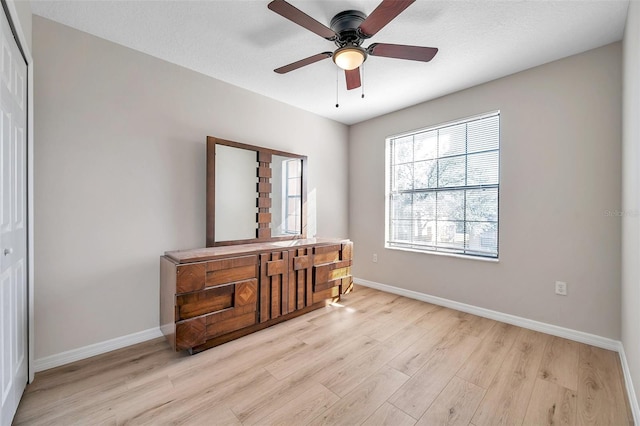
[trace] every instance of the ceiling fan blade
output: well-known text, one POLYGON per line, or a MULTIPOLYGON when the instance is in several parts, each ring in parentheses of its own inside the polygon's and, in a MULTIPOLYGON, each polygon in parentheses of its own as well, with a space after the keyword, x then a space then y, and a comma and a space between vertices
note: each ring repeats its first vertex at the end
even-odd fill
POLYGON ((317 34, 326 39, 331 40, 336 39, 336 33, 332 30, 290 4, 283 0, 273 0, 268 4, 268 8, 289 20, 317 34))
POLYGON ((383 0, 373 12, 360 24, 359 28, 362 35, 367 38, 371 37, 379 31, 415 1, 416 0, 383 0))
POLYGON ((330 57, 332 56, 332 52, 323 52, 295 62, 276 69, 274 71, 280 74, 284 74, 297 69, 311 64, 330 57))
POLYGON ((345 74, 346 80, 347 90, 350 90, 355 89, 361 86, 360 68, 356 68, 352 70, 345 70, 345 74))
POLYGON ((379 43, 374 43, 367 48, 367 53, 373 56, 377 56, 428 62, 435 56, 438 51, 437 48, 415 46, 379 43))

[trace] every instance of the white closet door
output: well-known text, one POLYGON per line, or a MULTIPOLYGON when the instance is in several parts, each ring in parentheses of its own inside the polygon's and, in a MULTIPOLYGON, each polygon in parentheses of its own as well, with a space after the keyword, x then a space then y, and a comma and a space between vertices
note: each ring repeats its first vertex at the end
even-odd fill
POLYGON ((27 192, 26 171, 26 76, 26 64, 21 55, 4 13, 0 12, 0 180, 1 207, 0 212, 0 408, 0 425, 10 425, 27 382, 28 359, 27 298, 27 249, 26 196, 27 192))

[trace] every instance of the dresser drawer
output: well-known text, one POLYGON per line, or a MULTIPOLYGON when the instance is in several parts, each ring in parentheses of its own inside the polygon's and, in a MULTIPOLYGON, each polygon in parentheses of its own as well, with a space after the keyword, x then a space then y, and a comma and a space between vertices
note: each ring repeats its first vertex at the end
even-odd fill
POLYGON ((177 350, 190 348, 203 343, 208 339, 258 323, 257 322, 258 279, 253 279, 177 296, 176 317, 176 342, 177 350))
POLYGON ((314 264, 317 265, 335 262, 340 260, 340 254, 342 247, 339 243, 334 245, 322 246, 313 248, 314 258, 314 264))
POLYGON ((198 345, 203 344, 206 340, 206 318, 202 316, 179 322, 176 323, 175 334, 175 349, 178 350, 188 349, 198 345))
POLYGON ((252 279, 258 277, 258 255, 251 255, 207 262, 206 278, 205 283, 206 287, 221 285, 228 283, 252 279))
POLYGON ((176 313, 176 320, 183 320, 233 307, 235 285, 231 285, 221 286, 194 292, 178 295, 176 299, 177 312, 176 313))
POLYGON ((229 287, 234 287, 233 300, 233 304, 231 307, 206 315, 206 335, 208 339, 258 323, 258 313, 257 309, 258 295, 258 283, 256 278, 238 283, 229 287))
POLYGON ((340 283, 340 279, 348 277, 351 275, 351 260, 344 260, 337 262, 314 266, 314 291, 317 291, 321 289, 327 288, 327 284, 336 281, 338 286, 340 283))
POLYGON ((177 269, 176 294, 198 291, 210 287, 256 278, 258 277, 258 255, 250 255, 219 260, 179 265, 177 269))
POLYGON ((230 311, 222 313, 207 316, 206 333, 206 337, 209 339, 234 331, 253 325, 257 323, 257 310, 244 307, 242 308, 234 308, 230 311))

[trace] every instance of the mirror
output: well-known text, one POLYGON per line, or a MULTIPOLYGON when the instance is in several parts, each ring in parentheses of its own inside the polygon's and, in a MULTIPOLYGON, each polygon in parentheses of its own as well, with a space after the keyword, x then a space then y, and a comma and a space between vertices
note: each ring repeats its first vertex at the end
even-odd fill
POLYGON ((288 240, 306 238, 306 156, 225 140, 213 137, 207 137, 207 209, 206 218, 207 226, 206 247, 225 245, 288 240))

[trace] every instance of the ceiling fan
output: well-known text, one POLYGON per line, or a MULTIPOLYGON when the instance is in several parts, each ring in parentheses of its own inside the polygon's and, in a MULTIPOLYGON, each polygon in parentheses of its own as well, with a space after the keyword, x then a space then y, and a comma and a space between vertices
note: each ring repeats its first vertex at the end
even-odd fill
POLYGON ((351 90, 361 86, 360 67, 368 55, 427 62, 431 60, 438 52, 438 48, 381 43, 374 43, 365 48, 361 46, 363 42, 373 36, 416 0, 383 0, 370 15, 354 10, 347 10, 339 13, 332 18, 329 27, 322 24, 284 0, 273 0, 267 5, 270 10, 336 44, 338 48, 333 52, 323 52, 275 69, 275 73, 284 74, 327 58, 332 57, 336 65, 345 71, 347 89, 351 90))

